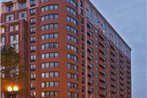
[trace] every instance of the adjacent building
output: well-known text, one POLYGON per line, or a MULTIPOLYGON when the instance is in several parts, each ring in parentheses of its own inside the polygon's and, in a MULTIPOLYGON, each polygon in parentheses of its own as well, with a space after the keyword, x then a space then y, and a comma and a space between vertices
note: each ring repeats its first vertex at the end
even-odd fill
POLYGON ((94 6, 89 0, 9 0, 6 2, 2 2, 1 7, 1 22, 0 27, 1 31, 0 46, 10 46, 15 47, 17 51, 21 54, 22 62, 25 71, 28 72, 28 80, 25 80, 24 83, 25 90, 21 92, 18 96, 18 98, 131 98, 131 48, 127 44, 114 29, 102 15, 94 6))

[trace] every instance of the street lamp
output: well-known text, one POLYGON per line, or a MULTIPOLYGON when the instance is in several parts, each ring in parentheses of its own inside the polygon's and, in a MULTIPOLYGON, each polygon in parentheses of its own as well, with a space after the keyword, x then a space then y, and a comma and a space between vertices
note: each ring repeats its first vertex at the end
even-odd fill
POLYGON ((8 98, 16 98, 18 90, 19 90, 18 86, 8 86, 7 88, 8 94, 8 98))

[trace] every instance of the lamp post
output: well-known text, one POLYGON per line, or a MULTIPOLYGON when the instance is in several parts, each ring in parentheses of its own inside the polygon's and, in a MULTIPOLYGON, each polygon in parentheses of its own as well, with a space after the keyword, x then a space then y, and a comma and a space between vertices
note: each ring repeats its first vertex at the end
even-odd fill
POLYGON ((8 94, 8 98, 16 98, 18 90, 19 90, 18 86, 8 86, 7 88, 8 94))

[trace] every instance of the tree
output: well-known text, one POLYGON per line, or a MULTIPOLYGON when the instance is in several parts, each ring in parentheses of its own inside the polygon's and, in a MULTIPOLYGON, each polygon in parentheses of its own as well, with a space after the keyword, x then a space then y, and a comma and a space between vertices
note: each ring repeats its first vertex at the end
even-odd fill
POLYGON ((23 77, 23 73, 20 62, 21 62, 21 59, 19 53, 16 52, 15 48, 9 47, 5 47, 1 48, 1 64, 0 68, 2 80, 1 83, 2 81, 2 89, 8 84, 17 83, 17 84, 21 81, 24 76, 23 77))

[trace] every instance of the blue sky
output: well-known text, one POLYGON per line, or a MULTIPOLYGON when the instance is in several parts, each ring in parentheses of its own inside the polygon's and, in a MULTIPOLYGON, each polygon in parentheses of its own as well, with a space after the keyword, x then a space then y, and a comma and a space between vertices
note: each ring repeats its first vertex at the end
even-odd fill
MULTIPOLYGON (((147 25, 146 24, 147 20, 146 22, 146 0, 91 0, 92 2, 104 16, 110 23, 129 45, 132 49, 132 82, 133 98, 147 98, 147 66, 146 62, 147 58, 146 59, 147 52, 147 42, 146 38, 147 38, 146 30, 147 25)), ((2 0, 5 1, 7 0, 2 0)))
POLYGON ((147 39, 146 30, 146 0, 91 0, 92 2, 104 16, 110 23, 129 45, 132 49, 132 82, 133 98, 147 98, 147 69, 146 65, 147 66, 146 62, 147 58, 146 57, 147 53, 146 49, 147 43, 146 37, 147 39))

